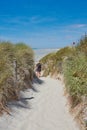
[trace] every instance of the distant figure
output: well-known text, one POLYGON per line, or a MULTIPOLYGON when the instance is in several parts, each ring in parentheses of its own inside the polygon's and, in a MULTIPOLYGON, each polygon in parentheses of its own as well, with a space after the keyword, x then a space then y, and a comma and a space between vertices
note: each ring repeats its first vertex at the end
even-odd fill
POLYGON ((37 77, 39 78, 41 75, 41 63, 37 63, 36 66, 36 70, 35 68, 36 74, 37 77))

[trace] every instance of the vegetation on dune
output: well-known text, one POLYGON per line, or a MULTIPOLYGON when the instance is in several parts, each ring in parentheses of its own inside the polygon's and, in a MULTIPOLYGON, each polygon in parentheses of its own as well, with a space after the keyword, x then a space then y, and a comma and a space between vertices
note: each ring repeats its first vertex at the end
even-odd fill
POLYGON ((34 64, 33 58, 34 60, 34 55, 33 51, 30 47, 26 47, 28 46, 22 43, 19 43, 15 45, 15 50, 16 54, 15 55, 18 63, 23 66, 28 67, 30 66, 31 67, 32 66, 33 68, 33 62, 34 64), (22 59, 22 60, 21 61, 21 59, 22 59), (24 65, 24 63, 25 63, 25 64, 24 65), (28 66, 26 66, 26 65, 27 65, 28 66))
POLYGON ((41 59, 40 61, 43 65, 44 66, 43 69, 44 73, 42 74, 46 76, 50 74, 51 76, 56 74, 57 72, 57 76, 60 72, 61 73, 65 76, 64 77, 66 85, 66 88, 70 94, 73 100, 73 104, 74 103, 77 105, 81 100, 81 96, 83 95, 87 95, 87 52, 86 54, 87 50, 87 38, 85 35, 85 37, 81 39, 79 43, 75 46, 71 47, 66 47, 61 49, 54 53, 51 53, 41 59))
POLYGON ((86 56, 87 54, 87 36, 86 35, 82 38, 81 38, 77 45, 76 50, 77 48, 79 52, 81 52, 85 53, 86 56))
POLYGON ((80 101, 81 103, 82 97, 83 96, 87 96, 87 57, 83 54, 82 53, 78 55, 75 56, 77 57, 73 57, 69 59, 68 58, 64 65, 64 74, 66 86, 66 88, 72 98, 73 104, 73 106, 77 105, 80 101))
POLYGON ((20 90, 22 90, 26 88, 31 87, 31 83, 33 78, 33 74, 34 60, 33 61, 34 54, 31 48, 28 46, 22 43, 15 44, 15 45, 9 42, 1 42, 0 45, 0 78, 1 76, 0 81, 0 111, 5 110, 5 108, 7 101, 18 99, 19 94, 20 90))
POLYGON ((82 38, 79 42, 76 47, 74 47, 75 52, 74 53, 69 60, 69 57, 64 63, 64 64, 63 68, 64 72, 65 85, 67 92, 68 90, 69 96, 71 99, 71 101, 73 109, 76 109, 77 113, 77 118, 79 119, 82 130, 85 130, 87 127, 87 36, 86 36, 82 38))
POLYGON ((81 107, 80 109, 80 106, 77 110, 79 111, 77 112, 80 116, 79 117, 84 123, 84 118, 85 120, 84 126, 87 125, 87 92, 87 36, 85 36, 75 45, 77 46, 67 47, 63 48, 58 51, 55 53, 48 54, 47 56, 43 57, 40 61, 43 65, 43 75, 46 76, 48 75, 53 76, 54 74, 55 78, 58 78, 59 74, 62 74, 64 79, 66 91, 68 92, 72 108, 74 109, 76 107, 80 104, 82 104, 81 107), (86 116, 83 116, 84 115, 86 116))
MULTIPOLYGON (((83 112, 86 118, 85 119, 87 119, 87 37, 86 35, 75 45, 77 46, 67 47, 63 48, 57 51, 58 52, 51 53, 41 59, 40 61, 42 64, 43 76, 46 76, 51 75, 49 76, 54 77, 57 79, 61 79, 58 77, 62 74, 64 79, 66 91, 67 91, 69 96, 71 100, 71 104, 72 108, 76 108, 79 104, 82 104, 81 110, 78 112, 83 122, 84 118, 83 114, 83 112)), ((5 111, 8 113, 6 106, 7 102, 13 100, 17 100, 19 97, 19 93, 20 91, 30 87, 32 87, 32 83, 34 72, 33 73, 34 67, 34 54, 31 48, 23 43, 13 44, 9 42, 1 42, 0 45, 0 91, 0 112, 5 111)), ((87 120, 85 120, 86 123, 82 123, 86 125, 87 121, 87 120)))
POLYGON ((46 76, 50 74, 52 77, 56 72, 56 74, 61 73, 62 73, 62 64, 64 59, 69 55, 70 56, 73 52, 73 48, 71 47, 66 47, 64 48, 63 48, 54 53, 51 53, 41 59, 40 61, 43 65, 45 69, 44 68, 44 72, 43 75, 46 76))

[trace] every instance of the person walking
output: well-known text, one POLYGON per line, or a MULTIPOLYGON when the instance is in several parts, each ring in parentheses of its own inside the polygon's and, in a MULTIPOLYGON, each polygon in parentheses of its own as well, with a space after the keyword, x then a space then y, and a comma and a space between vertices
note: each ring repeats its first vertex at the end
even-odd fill
POLYGON ((39 78, 41 75, 41 63, 40 62, 36 64, 36 76, 39 78))

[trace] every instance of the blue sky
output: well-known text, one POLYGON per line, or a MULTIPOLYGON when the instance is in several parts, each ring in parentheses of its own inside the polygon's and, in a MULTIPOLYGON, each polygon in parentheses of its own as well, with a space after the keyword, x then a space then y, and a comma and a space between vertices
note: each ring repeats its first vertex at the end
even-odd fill
POLYGON ((18 42, 24 42, 34 48, 58 48, 63 47, 68 45, 72 45, 73 41, 76 42, 87 32, 87 0, 61 0, 2 0, 0 2, 0 40, 8 40, 15 43, 18 42))

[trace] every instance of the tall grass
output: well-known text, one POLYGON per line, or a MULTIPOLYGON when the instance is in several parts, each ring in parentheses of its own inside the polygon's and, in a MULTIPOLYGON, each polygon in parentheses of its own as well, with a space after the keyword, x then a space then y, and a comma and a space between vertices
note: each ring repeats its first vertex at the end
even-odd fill
POLYGON ((74 106, 78 104, 78 103, 82 101, 82 97, 85 96, 87 96, 87 36, 86 36, 82 38, 76 46, 72 47, 66 47, 61 49, 55 53, 53 53, 49 54, 41 59, 40 62, 42 62, 44 67, 44 76, 46 76, 50 74, 51 75, 55 75, 53 74, 59 75, 57 74, 62 73, 64 76, 65 82, 66 86, 65 84, 66 89, 70 95, 72 99, 72 106, 74 106))
POLYGON ((2 105, 3 107, 4 105, 3 109, 5 107, 6 103, 10 100, 14 100, 17 99, 19 94, 18 94, 20 90, 22 90, 26 88, 27 87, 31 87, 31 81, 33 77, 33 73, 34 59, 33 61, 34 54, 32 49, 28 46, 23 43, 13 44, 9 42, 1 42, 0 45, 0 103, 1 107, 0 105, 0 110, 2 110, 2 105), (17 72, 16 71, 17 78, 15 83, 15 79, 14 70, 15 72, 14 66, 14 61, 16 61, 17 65, 16 70, 17 72))
POLYGON ((42 75, 46 76, 50 74, 51 76, 55 74, 62 73, 62 68, 63 60, 69 55, 70 56, 71 55, 73 51, 72 47, 67 47, 63 48, 54 53, 51 53, 41 59, 40 62, 43 64, 44 68, 44 74, 42 75))
POLYGON ((64 74, 66 86, 66 90, 67 89, 69 93, 72 98, 73 103, 71 104, 74 106, 78 104, 78 103, 82 101, 82 97, 85 96, 87 96, 87 36, 85 36, 81 39, 80 40, 76 47, 74 47, 74 51, 75 50, 71 57, 72 58, 69 58, 65 61, 64 66, 64 74))
POLYGON ((82 53, 78 55, 75 56, 77 57, 72 57, 65 62, 63 68, 64 66, 64 74, 66 86, 66 88, 72 98, 73 103, 72 101, 73 106, 77 105, 78 103, 82 101, 82 96, 87 96, 87 60, 86 56, 82 53))
POLYGON ((86 130, 87 126, 87 36, 85 35, 84 37, 80 39, 80 41, 75 45, 77 46, 70 47, 66 47, 61 49, 55 53, 53 53, 49 54, 41 59, 40 62, 42 62, 43 66, 44 66, 43 68, 44 76, 51 75, 49 76, 56 75, 56 77, 61 73, 63 76, 65 84, 65 89, 69 96, 69 100, 71 104, 70 104, 73 109, 77 109, 76 112, 78 114, 75 114, 79 117, 80 123, 81 124, 82 122, 82 126, 84 130, 86 130), (79 105, 79 109, 78 107, 79 105))

